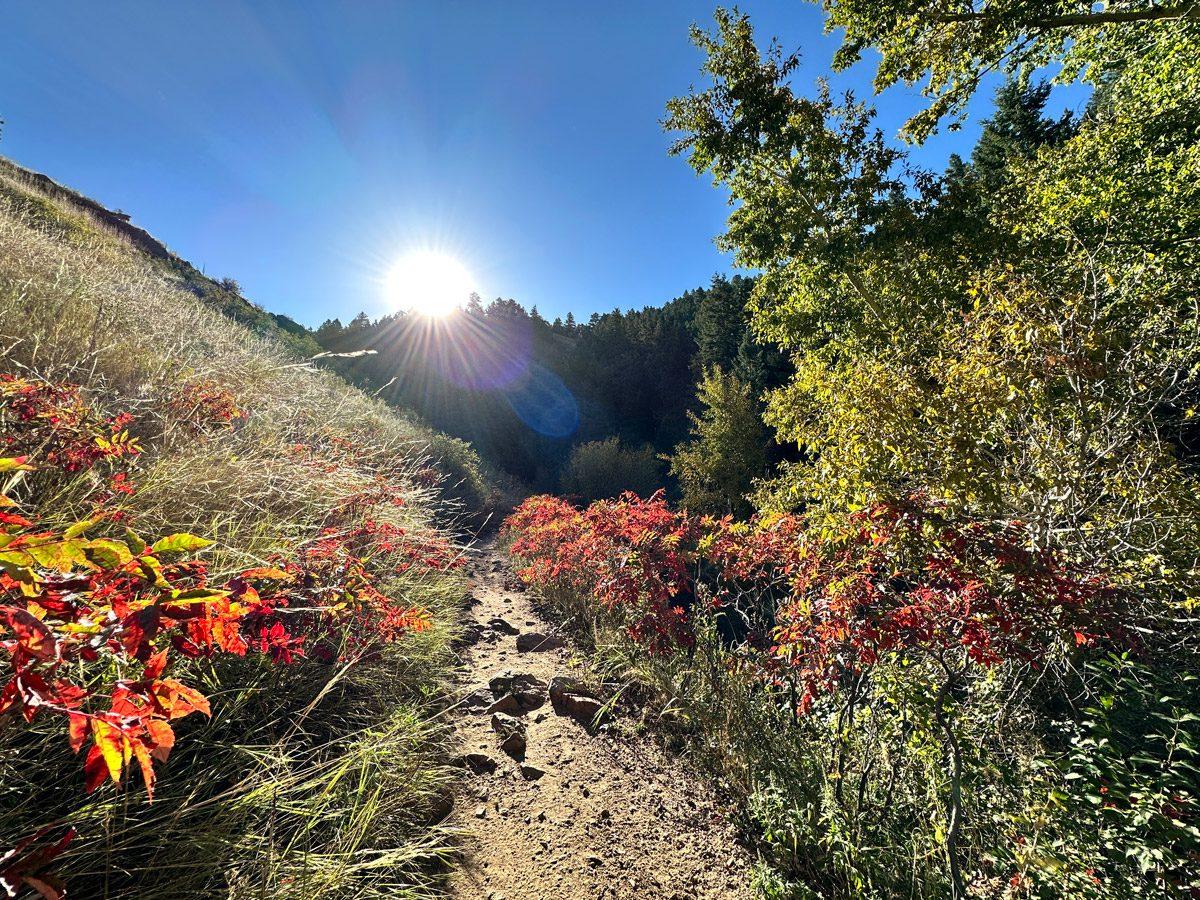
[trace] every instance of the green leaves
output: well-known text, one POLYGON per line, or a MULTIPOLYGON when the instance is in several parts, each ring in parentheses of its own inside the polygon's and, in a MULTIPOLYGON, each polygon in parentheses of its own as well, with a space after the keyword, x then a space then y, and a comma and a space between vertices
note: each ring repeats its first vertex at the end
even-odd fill
POLYGON ((168 553, 181 553, 198 551, 214 544, 214 542, 188 533, 176 533, 160 539, 150 546, 151 552, 155 554, 168 553))

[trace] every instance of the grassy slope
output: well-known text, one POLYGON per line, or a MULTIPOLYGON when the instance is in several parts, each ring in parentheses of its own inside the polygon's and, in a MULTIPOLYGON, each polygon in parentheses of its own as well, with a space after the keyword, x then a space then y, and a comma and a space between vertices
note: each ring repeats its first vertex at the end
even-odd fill
MULTIPOLYGON (((480 502, 488 485, 468 447, 438 435, 297 358, 303 347, 254 332, 224 315, 202 276, 175 258, 153 258, 63 194, 40 189, 7 164, 0 168, 0 370, 85 385, 88 399, 104 411, 133 410, 145 452, 139 457, 136 494, 127 504, 137 528, 148 536, 188 530, 220 542, 207 556, 212 572, 227 572, 293 549, 314 536, 328 511, 385 470, 402 472, 406 504, 363 512, 414 529, 441 529, 461 511, 449 494, 480 502), (212 379, 231 392, 250 417, 242 426, 199 435, 175 417, 171 401, 197 379, 212 379), (458 490, 430 484, 430 464, 445 464, 458 490), (339 452, 338 440, 354 441, 354 452, 339 452)), ((449 773, 441 764, 444 736, 436 721, 454 614, 464 587, 454 575, 410 573, 392 576, 383 588, 432 610, 435 628, 409 636, 377 662, 346 670, 309 661, 282 668, 250 656, 193 663, 190 677, 212 698, 213 718, 184 720, 177 749, 163 770, 152 806, 136 786, 106 787, 85 799, 81 761, 72 755, 58 724, 37 719, 31 728, 0 722, 0 846, 49 823, 72 822, 80 835, 56 866, 77 896, 427 896, 436 882, 437 861, 446 851, 445 835, 434 826, 449 773)), ((36 477, 22 487, 21 502, 48 522, 74 521, 87 513, 85 497, 94 487, 86 473, 67 482, 39 483, 36 477)))

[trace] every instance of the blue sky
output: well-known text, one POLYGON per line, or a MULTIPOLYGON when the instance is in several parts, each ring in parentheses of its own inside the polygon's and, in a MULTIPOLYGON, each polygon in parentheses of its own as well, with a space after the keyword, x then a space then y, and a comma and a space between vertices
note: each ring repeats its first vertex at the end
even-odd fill
MULTIPOLYGON (((505 295, 553 316, 660 304, 730 266, 712 244, 728 212, 723 196, 666 150, 671 138, 658 127, 666 100, 698 80, 699 55, 686 36, 690 22, 710 23, 713 3, 676 0, 595 3, 519 0, 484 2, 328 2, 11 0, 0 40, 0 153, 119 209, 211 275, 236 277, 249 298, 312 326, 327 318, 389 312, 383 282, 392 262, 409 249, 434 246, 463 260, 486 298, 505 295)), ((824 73, 839 40, 823 34, 820 9, 795 0, 750 0, 742 3, 762 37, 774 34, 803 53, 802 86, 824 73)), ((920 101, 915 91, 896 88, 878 99, 881 125, 892 134, 920 101)), ((938 136, 919 151, 918 161, 939 168, 952 150, 968 151, 979 129, 938 136)), ((866 62, 833 83, 868 94, 873 67, 866 62)), ((1080 106, 1082 93, 1070 88, 1055 95, 1055 108, 1080 106)))

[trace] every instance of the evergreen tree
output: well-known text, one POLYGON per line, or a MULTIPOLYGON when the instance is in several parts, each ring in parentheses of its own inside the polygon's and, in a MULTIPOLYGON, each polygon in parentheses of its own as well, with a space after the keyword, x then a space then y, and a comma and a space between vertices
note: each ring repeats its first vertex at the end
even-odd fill
POLYGON ((995 97, 995 110, 991 118, 985 121, 983 130, 971 156, 971 166, 989 188, 993 188, 1006 178, 1010 163, 1017 159, 1031 159, 1040 147, 1059 144, 1073 133, 1075 124, 1070 112, 1066 112, 1057 120, 1048 119, 1042 115, 1050 94, 1050 86, 1045 83, 1025 87, 1018 80, 1010 80, 999 88, 995 97))
POLYGON ((730 371, 737 356, 738 347, 747 328, 745 306, 748 291, 743 288, 747 281, 737 275, 732 281, 723 276, 715 276, 711 286, 704 294, 697 310, 695 323, 699 365, 701 372, 714 366, 730 371))
POLYGON ((693 512, 745 516, 752 512, 748 498, 755 480, 765 473, 767 434, 762 422, 761 411, 749 385, 714 366, 705 372, 697 393, 703 408, 700 414, 688 413, 692 424, 692 437, 663 458, 670 463, 670 472, 679 481, 684 505, 693 512))

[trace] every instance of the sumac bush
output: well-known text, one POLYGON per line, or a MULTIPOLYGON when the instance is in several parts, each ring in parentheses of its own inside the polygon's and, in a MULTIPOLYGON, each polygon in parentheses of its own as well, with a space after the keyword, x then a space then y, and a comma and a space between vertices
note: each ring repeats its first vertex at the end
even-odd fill
MULTIPOLYGON (((672 511, 659 495, 644 500, 629 494, 580 509, 553 497, 531 497, 505 523, 522 578, 553 596, 562 592, 587 597, 660 665, 669 690, 712 730, 707 742, 745 782, 752 819, 757 816, 768 858, 819 892, 885 894, 905 882, 905 857, 920 852, 923 893, 991 896, 1118 895, 1138 887, 1183 894, 1193 886, 1197 813, 1195 790, 1180 788, 1196 758, 1185 713, 1177 733, 1160 737, 1162 776, 1138 776, 1161 787, 1153 804, 1135 790, 1102 805, 1103 834, 1123 836, 1121 845, 1096 839, 1095 828, 1076 828, 1077 812, 1110 791, 1088 775, 1076 743, 1097 730, 1095 709, 1114 688, 1093 675, 1111 655, 1144 653, 1134 604, 1123 587, 1072 560, 1065 548, 1042 545, 1020 521, 963 521, 919 494, 836 518, 773 514, 739 522, 672 511), (1133 834, 1170 834, 1170 839, 1134 843, 1133 834)), ((1102 761, 1112 737, 1091 739, 1093 775, 1114 765, 1102 761)))
MULTIPOLYGON (((403 505, 403 495, 384 478, 327 512, 325 528, 291 552, 234 573, 215 575, 197 555, 214 542, 185 532, 143 540, 118 504, 135 491, 130 465, 141 449, 129 432, 132 415, 98 416, 76 387, 5 375, 0 382, 0 422, 9 456, 0 457, 0 722, 2 728, 56 716, 71 750, 83 754, 83 789, 90 794, 108 781, 120 786, 128 770, 135 767, 152 801, 159 765, 166 762, 176 742, 176 723, 192 714, 211 715, 211 700, 174 671, 182 659, 258 653, 281 665, 303 658, 353 665, 375 653, 381 645, 429 627, 429 614, 420 607, 390 598, 379 587, 380 576, 413 570, 446 571, 459 565, 459 558, 443 537, 365 516, 376 503, 403 505), (91 516, 68 525, 43 524, 22 497, 26 478, 59 481, 94 473, 102 488, 91 496, 91 516)), ((71 836, 27 836, 0 861, 0 883, 12 896, 23 886, 56 898, 62 884, 44 867, 65 848, 71 836)), ((208 391, 189 410, 226 423, 236 416, 229 405, 201 403, 208 391)))

